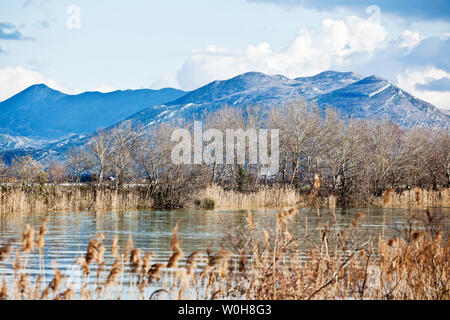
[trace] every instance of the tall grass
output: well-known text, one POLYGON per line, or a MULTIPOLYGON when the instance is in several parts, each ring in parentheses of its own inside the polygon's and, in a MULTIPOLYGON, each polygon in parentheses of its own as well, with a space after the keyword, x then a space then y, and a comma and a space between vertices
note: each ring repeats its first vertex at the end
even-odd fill
MULTIPOLYGON (((212 200, 214 209, 239 209, 278 208, 284 206, 309 206, 313 203, 317 203, 324 207, 336 208, 337 199, 335 195, 331 194, 321 194, 319 189, 321 185, 311 191, 305 190, 302 192, 297 189, 284 186, 267 186, 259 188, 256 192, 247 193, 243 193, 232 190, 226 190, 220 186, 216 185, 212 185, 198 192, 197 198, 199 203, 206 200, 212 200)), ((432 206, 450 206, 450 188, 444 188, 437 190, 432 190, 417 188, 410 190, 401 190, 387 189, 381 197, 375 197, 365 204, 389 207, 394 207, 399 205, 429 207, 432 206)))
POLYGON ((262 187, 258 189, 258 191, 250 193, 243 193, 232 190, 226 190, 217 185, 212 185, 200 191, 198 197, 200 200, 205 199, 213 200, 215 209, 236 209, 267 208, 275 208, 283 206, 297 206, 306 204, 305 197, 293 188, 285 187, 262 187))
POLYGON ((106 187, 98 188, 90 185, 76 186, 32 185, 26 186, 4 186, 0 187, 0 215, 4 215, 16 213, 27 213, 39 211, 77 210, 122 210, 142 208, 148 208, 152 206, 152 202, 147 195, 146 188, 138 187, 123 188, 119 190, 114 188, 106 187))
POLYGON ((400 190, 394 193, 392 189, 385 190, 383 198, 379 198, 374 201, 374 203, 379 204, 383 204, 384 206, 407 205, 428 207, 433 206, 450 206, 450 188, 444 188, 437 190, 432 190, 416 188, 409 190, 400 190))
MULTIPOLYGON (((75 211, 88 210, 134 210, 154 207, 153 196, 147 186, 125 186, 119 189, 106 185, 100 187, 88 184, 72 185, 35 184, 33 185, 6 185, 0 186, 0 216, 18 213, 28 213, 40 211, 50 211, 71 210, 75 211)), ((284 206, 309 206, 313 203, 332 208, 336 208, 336 196, 332 194, 321 194, 318 189, 311 192, 307 190, 300 191, 286 186, 266 186, 258 188, 256 192, 244 193, 232 190, 226 190, 220 186, 214 184, 191 195, 186 201, 187 206, 208 209, 243 209, 276 208, 284 206)), ((450 189, 430 190, 417 188, 412 190, 399 190, 387 189, 381 197, 375 198, 368 204, 390 207, 401 205, 429 207, 430 206, 450 206, 450 189)))
MULTIPOLYGON (((357 214, 347 226, 338 225, 335 213, 324 217, 318 208, 319 224, 313 228, 308 226, 307 217, 297 217, 296 221, 304 228, 303 236, 296 238, 292 235, 293 222, 299 211, 293 208, 282 208, 275 216, 275 223, 268 224, 248 213, 246 225, 239 232, 235 230, 222 249, 214 253, 205 243, 205 250, 185 254, 177 234, 178 224, 174 228, 170 243, 171 255, 168 261, 161 261, 155 253, 143 251, 135 246, 131 236, 124 248, 120 248, 116 237, 112 242, 111 251, 114 261, 108 265, 105 259, 104 235, 100 233, 92 237, 85 252, 74 263, 80 267, 83 273, 79 291, 54 262, 53 277, 46 282, 43 273, 32 280, 31 273, 27 268, 27 255, 34 250, 40 250, 45 245, 42 239, 34 246, 35 231, 30 225, 25 228, 21 243, 10 243, 0 249, 0 264, 10 265, 14 270, 14 280, 8 282, 3 279, 0 290, 0 299, 154 299, 162 296, 174 299, 352 299, 450 299, 449 267, 450 247, 447 234, 434 224, 425 224, 407 230, 407 237, 373 239, 363 243, 358 242, 358 227, 365 218, 364 214, 357 214), (310 250, 301 250, 307 242, 310 250)), ((44 220, 38 238, 45 235, 46 228, 44 220)))

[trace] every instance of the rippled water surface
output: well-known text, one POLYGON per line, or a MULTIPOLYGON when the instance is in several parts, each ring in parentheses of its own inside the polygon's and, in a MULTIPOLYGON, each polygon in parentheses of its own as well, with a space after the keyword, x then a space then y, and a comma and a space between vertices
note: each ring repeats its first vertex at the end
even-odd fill
MULTIPOLYGON (((125 248, 127 240, 131 234, 136 248, 146 251, 150 250, 156 253, 160 262, 166 262, 170 256, 170 240, 174 226, 179 222, 178 233, 182 249, 188 254, 196 250, 205 250, 209 243, 212 251, 219 250, 222 246, 229 247, 228 238, 238 235, 247 222, 248 211, 212 211, 190 210, 176 210, 172 211, 110 212, 88 212, 74 213, 70 212, 44 213, 4 217, 0 219, 0 247, 12 239, 17 239, 16 248, 20 248, 21 236, 25 225, 29 224, 38 230, 43 218, 48 217, 48 232, 45 237, 44 264, 47 281, 53 276, 52 261, 57 261, 58 266, 72 281, 76 282, 81 273, 79 267, 73 264, 76 258, 85 254, 89 239, 101 231, 105 237, 104 244, 106 248, 105 259, 109 266, 113 261, 110 251, 111 243, 114 236, 118 236, 121 250, 125 248)), ((401 236, 408 227, 408 219, 413 215, 426 218, 425 211, 418 209, 350 208, 352 209, 336 209, 336 220, 341 229, 349 226, 357 213, 365 213, 357 233, 358 241, 364 242, 369 239, 377 240, 380 235, 386 237, 401 236)), ((322 209, 318 215, 317 211, 302 208, 291 224, 292 234, 300 238, 304 233, 306 224, 311 234, 317 228, 333 221, 330 209, 322 209)), ((265 229, 270 229, 275 223, 275 210, 253 210, 252 214, 255 221, 265 229)), ((32 253, 27 258, 27 269, 35 274, 39 273, 39 261, 37 253, 32 253)), ((4 275, 11 282, 13 258, 0 263, 0 275, 4 275)), ((430 208, 432 214, 438 213, 444 217, 443 224, 448 229, 450 208, 430 208)), ((305 251, 308 246, 305 242, 305 251)))

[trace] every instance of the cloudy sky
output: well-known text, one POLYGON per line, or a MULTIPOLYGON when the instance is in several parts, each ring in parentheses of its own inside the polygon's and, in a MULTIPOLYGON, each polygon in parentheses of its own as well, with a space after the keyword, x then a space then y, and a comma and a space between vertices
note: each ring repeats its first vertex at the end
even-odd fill
POLYGON ((123 89, 175 87, 190 90, 214 80, 229 78, 248 71, 258 71, 270 74, 282 74, 289 77, 310 76, 325 70, 352 71, 365 75, 378 74, 409 92, 442 108, 450 109, 450 0, 383 0, 379 1, 351 0, 223 0, 170 0, 160 1, 138 0, 0 0, 0 102, 34 83, 43 83, 67 93, 76 93, 88 90, 108 91, 123 89))

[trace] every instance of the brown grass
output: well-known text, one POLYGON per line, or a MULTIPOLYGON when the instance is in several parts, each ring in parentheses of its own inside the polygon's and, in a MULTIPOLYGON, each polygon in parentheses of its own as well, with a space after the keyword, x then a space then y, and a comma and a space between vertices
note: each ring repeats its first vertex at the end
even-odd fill
POLYGON ((431 190, 425 189, 415 188, 410 190, 403 190, 395 191, 391 189, 386 190, 383 197, 378 199, 375 199, 374 204, 381 204, 386 207, 393 206, 404 205, 413 206, 428 207, 435 206, 450 207, 450 188, 445 188, 437 190, 431 190))
POLYGON ((305 203, 304 195, 303 196, 293 188, 285 187, 262 187, 257 192, 246 194, 230 190, 225 190, 221 187, 216 185, 212 185, 207 188, 199 192, 198 200, 206 199, 210 199, 214 201, 214 209, 241 209, 264 208, 275 208, 283 206, 297 206, 305 203))
MULTIPOLYGON (((153 202, 146 187, 125 187, 119 190, 112 187, 104 186, 99 188, 91 185, 72 186, 56 185, 16 185, 14 186, 0 186, 0 216, 10 214, 68 210, 75 211, 98 210, 131 210, 152 208, 153 202)), ((320 182, 317 175, 312 192, 305 191, 301 192, 293 188, 276 186, 270 187, 261 187, 257 192, 249 193, 242 193, 225 189, 216 185, 212 185, 198 192, 191 206, 207 209, 231 210, 240 209, 278 208, 284 206, 307 206, 318 205, 336 208, 336 196, 331 194, 322 196, 319 195, 320 182)), ((376 198, 370 203, 386 207, 403 205, 427 207, 428 206, 450 206, 450 189, 431 190, 417 189, 411 190, 396 191, 389 188, 382 197, 376 198)))
POLYGON ((83 186, 68 186, 34 185, 32 186, 4 186, 0 187, 0 211, 3 215, 19 213, 27 213, 43 211, 49 211, 72 210, 76 211, 87 210, 130 210, 142 208, 151 208, 152 202, 147 195, 146 188, 126 188, 119 190, 108 187, 97 188, 89 185, 83 186))

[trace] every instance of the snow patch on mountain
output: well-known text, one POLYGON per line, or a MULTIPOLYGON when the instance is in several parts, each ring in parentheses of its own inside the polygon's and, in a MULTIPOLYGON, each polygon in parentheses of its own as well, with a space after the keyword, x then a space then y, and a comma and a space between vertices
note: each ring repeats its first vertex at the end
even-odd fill
POLYGON ((388 88, 390 87, 390 83, 387 84, 381 88, 371 93, 370 92, 368 96, 371 97, 378 94, 382 92, 388 88))
POLYGON ((0 134, 0 150, 16 149, 31 148, 36 148, 41 147, 51 142, 50 140, 39 140, 21 136, 13 136, 5 134, 0 134))

